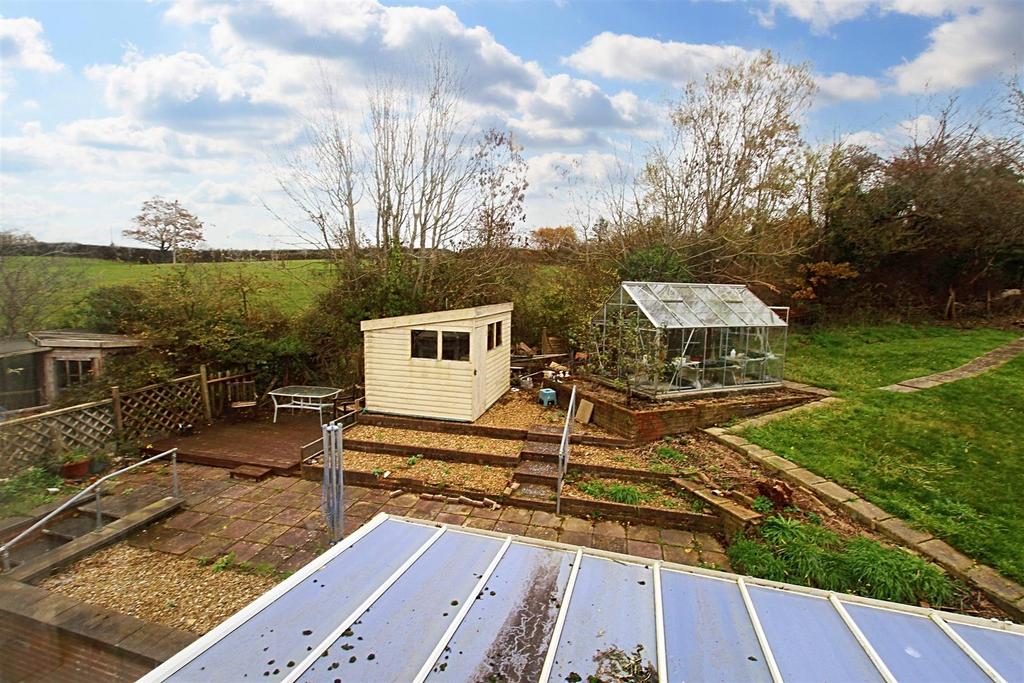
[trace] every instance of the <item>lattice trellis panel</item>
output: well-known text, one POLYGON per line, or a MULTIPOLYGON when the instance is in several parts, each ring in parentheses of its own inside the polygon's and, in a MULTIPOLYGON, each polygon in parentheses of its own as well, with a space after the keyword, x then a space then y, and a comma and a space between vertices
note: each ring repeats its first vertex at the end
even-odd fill
POLYGON ((41 415, 33 419, 13 421, 9 424, 0 423, 0 476, 9 476, 28 467, 39 464, 63 451, 78 448, 90 450, 104 450, 116 437, 115 420, 110 402, 75 410, 41 415))
POLYGON ((145 390, 121 396, 121 403, 124 429, 127 436, 141 438, 170 433, 178 430, 180 424, 187 423, 196 424, 203 419, 202 397, 199 379, 153 386, 145 390))

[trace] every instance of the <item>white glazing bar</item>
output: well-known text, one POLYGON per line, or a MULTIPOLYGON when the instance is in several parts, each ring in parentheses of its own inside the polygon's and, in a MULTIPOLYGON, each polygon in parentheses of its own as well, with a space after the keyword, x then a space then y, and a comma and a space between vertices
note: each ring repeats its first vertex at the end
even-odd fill
POLYGON ((566 618, 572 593, 582 562, 583 557, 582 548, 576 551, 573 564, 553 630, 541 673, 538 679, 539 683, 544 683, 549 679, 555 656, 566 618))
POLYGON ((929 616, 932 621, 955 643, 960 647, 960 648, 989 678, 997 683, 1006 683, 1006 680, 957 633, 938 614, 933 612, 929 616))
POLYGON ((774 683, 783 683, 782 677, 751 599, 743 577, 737 577, 736 582, 740 590, 741 596, 751 621, 755 634, 760 645, 771 676, 774 683))
POLYGON ((291 673, 283 679, 282 683, 293 683, 301 677, 322 655, 325 649, 329 647, 369 608, 443 535, 448 527, 441 527, 360 605, 347 617, 297 665, 291 673))
POLYGON ((835 594, 830 593, 828 599, 861 647, 865 652, 886 683, 896 683, 896 679, 855 622, 849 614, 845 607, 835 594))
POLYGON ((355 532, 306 565, 290 577, 274 587, 208 633, 173 656, 161 665, 140 679, 140 683, 152 683, 165 680, 238 628, 254 616, 328 563, 388 519, 387 513, 380 513, 355 532))
POLYGON ((413 680, 413 683, 422 683, 430 673, 437 661, 474 604, 476 604, 476 599, 483 589, 512 542, 512 537, 508 536, 468 596, 463 602, 459 611, 413 680))
POLYGON ((657 667, 659 683, 668 683, 667 658, 664 624, 664 615, 661 576, 661 564, 657 561, 653 566, 653 576, 655 611, 656 645, 657 655, 657 667))

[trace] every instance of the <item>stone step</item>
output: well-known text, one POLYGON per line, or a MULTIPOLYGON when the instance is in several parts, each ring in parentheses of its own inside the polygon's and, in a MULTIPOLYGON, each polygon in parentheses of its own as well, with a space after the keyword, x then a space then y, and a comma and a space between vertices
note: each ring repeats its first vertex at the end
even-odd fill
POLYGON ((559 443, 534 442, 528 441, 523 444, 519 455, 522 460, 536 460, 548 462, 558 462, 559 443))
POLYGON ((242 465, 233 469, 230 474, 232 478, 243 480, 260 481, 271 475, 273 471, 272 468, 253 465, 242 465))
POLYGON ((552 487, 557 481, 558 473, 558 466, 556 462, 550 462, 538 460, 523 460, 518 467, 514 470, 513 479, 521 483, 529 483, 544 484, 552 487))
POLYGON ((547 502, 554 504, 556 493, 555 486, 536 483, 526 483, 519 486, 513 493, 511 497, 517 501, 526 500, 540 502, 547 502))
POLYGON ((10 566, 14 568, 45 554, 63 545, 67 541, 57 538, 43 535, 38 538, 26 543, 20 543, 14 546, 10 551, 10 566))
MULTIPOLYGON (((82 515, 62 519, 47 525, 44 529, 43 533, 64 541, 70 541, 96 529, 96 522, 95 515, 82 515)), ((103 526, 111 521, 113 517, 101 514, 101 522, 103 526)))
MULTIPOLYGON (((155 487, 143 487, 150 490, 137 490, 129 494, 105 495, 101 498, 100 511, 103 516, 118 519, 122 518, 168 495, 169 491, 159 489, 155 487)), ((90 502, 76 507, 77 511, 91 516, 95 520, 96 507, 94 498, 88 498, 90 502)), ((168 489, 170 483, 168 477, 168 489)))
POLYGON ((527 435, 527 442, 559 443, 562 436, 564 425, 546 424, 535 424, 529 428, 527 435))
MULTIPOLYGON (((83 535, 71 541, 59 544, 51 550, 42 553, 30 559, 22 561, 6 577, 16 581, 31 583, 62 567, 66 566, 97 550, 122 540, 132 533, 172 513, 181 507, 184 501, 180 498, 165 497, 106 525, 100 531, 83 535)), ((52 542, 59 540, 52 537, 42 536, 52 542)), ((12 556, 18 548, 12 549, 12 556)))

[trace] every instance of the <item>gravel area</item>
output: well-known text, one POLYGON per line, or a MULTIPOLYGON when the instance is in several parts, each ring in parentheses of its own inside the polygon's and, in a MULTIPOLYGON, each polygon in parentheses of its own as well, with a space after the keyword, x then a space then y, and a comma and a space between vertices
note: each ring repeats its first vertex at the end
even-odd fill
POLYGON ((438 448, 511 456, 517 455, 521 446, 521 441, 489 438, 476 436, 431 432, 358 424, 345 430, 345 438, 421 447, 438 448))
POLYGON ((233 570, 214 571, 210 566, 200 566, 197 560, 134 547, 122 543, 94 553, 41 582, 40 586, 88 603, 98 605, 151 622, 200 634, 204 634, 278 583, 275 579, 233 570))
MULTIPOLYGON (((474 424, 516 429, 528 429, 538 424, 564 425, 565 411, 554 408, 545 408, 537 402, 537 388, 527 391, 519 391, 511 390, 487 410, 474 424)), ((573 427, 573 433, 600 436, 617 436, 597 426, 576 422, 573 427)))
POLYGON ((480 492, 491 495, 500 495, 511 481, 512 469, 508 468, 457 462, 451 462, 423 459, 414 460, 404 457, 381 454, 350 451, 345 452, 345 469, 363 472, 391 472, 390 476, 395 476, 416 479, 430 485, 446 485, 454 488, 480 492))

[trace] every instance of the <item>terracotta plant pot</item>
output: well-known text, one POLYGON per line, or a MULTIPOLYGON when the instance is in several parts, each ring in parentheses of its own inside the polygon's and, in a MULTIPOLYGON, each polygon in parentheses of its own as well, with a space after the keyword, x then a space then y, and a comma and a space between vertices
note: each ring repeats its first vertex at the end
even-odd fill
POLYGON ((91 459, 85 459, 80 461, 63 464, 61 470, 62 477, 66 479, 81 479, 88 475, 91 459))

